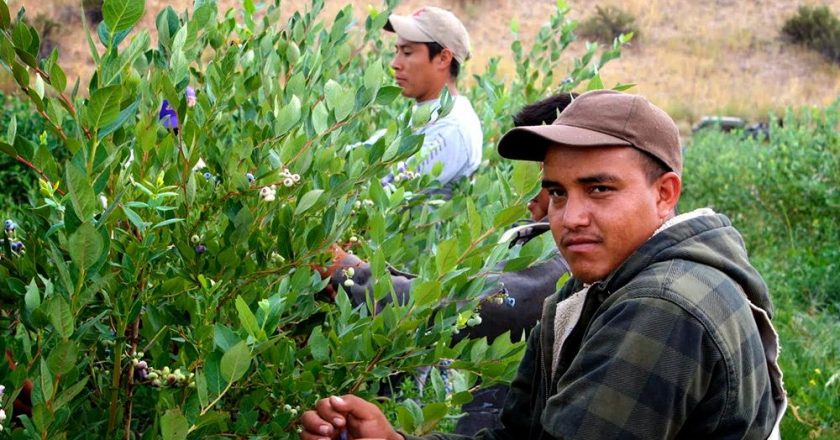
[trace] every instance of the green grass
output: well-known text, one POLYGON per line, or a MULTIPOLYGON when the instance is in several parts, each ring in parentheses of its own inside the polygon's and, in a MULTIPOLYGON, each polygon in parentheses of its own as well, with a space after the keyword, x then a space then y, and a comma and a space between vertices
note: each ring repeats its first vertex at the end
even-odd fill
POLYGON ((773 126, 770 139, 752 139, 741 133, 700 132, 686 151, 682 211, 708 205, 730 217, 744 237, 752 262, 764 277, 771 290, 775 308, 775 323, 781 342, 780 362, 784 373, 790 406, 782 425, 784 438, 840 438, 840 343, 835 335, 840 334, 840 250, 837 245, 840 241, 840 137, 837 130, 840 115, 840 102, 824 110, 812 109, 787 113, 783 127, 773 126))

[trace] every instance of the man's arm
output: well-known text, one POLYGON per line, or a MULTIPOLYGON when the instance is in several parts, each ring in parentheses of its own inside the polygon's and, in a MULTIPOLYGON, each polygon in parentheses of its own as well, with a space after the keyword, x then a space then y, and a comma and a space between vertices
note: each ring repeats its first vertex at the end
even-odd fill
MULTIPOLYGON (((342 431, 346 432, 346 440, 372 438, 399 440, 466 440, 470 437, 451 434, 435 433, 422 437, 417 437, 400 433, 389 423, 379 408, 374 404, 352 395, 321 399, 314 409, 304 413, 300 420, 303 429, 301 440, 337 439, 342 431)), ((482 430, 474 438, 478 440, 511 440, 521 438, 529 432, 531 420, 539 420, 531 415, 534 388, 533 379, 538 363, 539 324, 529 338, 527 349, 507 397, 501 418, 505 428, 498 430, 482 430)))
MULTIPOLYGON (((343 288, 349 296, 354 307, 366 303, 367 295, 373 292, 374 282, 369 264, 352 254, 347 254, 342 251, 333 270, 331 282, 335 290, 338 291, 343 288), (352 268, 352 272, 346 270, 352 268)), ((390 274, 392 287, 399 303, 403 304, 407 302, 412 280, 409 276, 392 271, 390 274)), ((387 295, 377 303, 377 310, 391 302, 391 296, 387 295)))

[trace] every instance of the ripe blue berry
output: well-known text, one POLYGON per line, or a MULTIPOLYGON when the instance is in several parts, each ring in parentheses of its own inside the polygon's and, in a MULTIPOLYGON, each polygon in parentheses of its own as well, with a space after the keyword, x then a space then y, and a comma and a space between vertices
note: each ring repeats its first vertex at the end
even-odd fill
POLYGON ((210 172, 205 172, 203 175, 206 180, 210 180, 213 176, 210 172))
POLYGON ((506 305, 510 307, 514 307, 516 303, 516 299, 513 297, 507 297, 505 300, 506 305))
POLYGON ((250 183, 254 182, 255 178, 253 174, 251 173, 247 173, 246 176, 247 179, 249 183, 250 183))
POLYGON ((195 252, 198 254, 202 254, 206 252, 206 246, 202 244, 200 244, 195 247, 195 252))
POLYGON ((10 219, 6 219, 4 223, 5 229, 5 230, 9 231, 14 230, 16 226, 14 222, 10 219))
POLYGON ((11 250, 15 252, 19 252, 24 248, 24 244, 22 242, 18 241, 19 242, 13 242, 11 245, 11 250))

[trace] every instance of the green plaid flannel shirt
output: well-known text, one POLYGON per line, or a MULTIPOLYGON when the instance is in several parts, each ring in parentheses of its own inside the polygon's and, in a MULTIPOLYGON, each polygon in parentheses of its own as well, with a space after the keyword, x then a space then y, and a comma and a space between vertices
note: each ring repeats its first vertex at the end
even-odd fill
MULTIPOLYGON (((763 345, 750 302, 771 316, 772 308, 766 285, 748 261, 742 239, 724 215, 708 215, 682 222, 655 235, 606 279, 591 286, 577 325, 564 343, 556 369, 552 372, 553 326, 557 302, 584 287, 573 279, 546 301, 540 327, 529 338, 528 347, 501 415, 504 429, 480 431, 478 439, 676 439, 693 438, 726 439, 765 439, 771 434, 784 393, 779 382, 771 380, 763 345)), ((454 439, 463 437, 435 433, 425 438, 454 439)))

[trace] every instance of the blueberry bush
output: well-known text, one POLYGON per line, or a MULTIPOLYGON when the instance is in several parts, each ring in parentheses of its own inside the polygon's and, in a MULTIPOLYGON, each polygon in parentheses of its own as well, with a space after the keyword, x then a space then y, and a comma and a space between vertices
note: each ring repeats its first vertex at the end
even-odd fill
POLYGON ((628 39, 622 36, 604 50, 592 44, 562 77, 557 77, 561 55, 575 35, 562 3, 528 48, 517 39, 510 49, 518 67, 515 78, 499 78, 496 59, 464 89, 484 123, 486 159, 473 184, 459 186, 450 200, 423 191, 435 185, 433 177, 402 173, 404 178, 384 186, 379 180, 400 167, 423 143, 412 131, 432 116, 415 110, 391 82, 387 65, 391 48, 380 32, 396 1, 368 9, 362 21, 349 5, 329 20, 320 16, 324 1, 318 0, 281 22, 280 1, 257 5, 246 0, 241 10, 219 11, 214 1, 196 0, 192 11, 165 9, 156 16, 156 35, 133 28, 146 11, 141 0, 104 0, 99 26, 84 29, 96 70, 87 84, 69 84, 56 51, 39 59, 40 37, 36 31, 0 1, 0 64, 9 71, 49 133, 36 142, 17 133, 21 117, 5 121, 0 150, 34 179, 33 192, 5 212, 0 264, 0 347, 8 361, 0 365, 2 435, 14 438, 295 438, 297 414, 325 395, 353 392, 375 400, 390 379, 425 367, 448 365, 448 381, 434 368, 423 391, 383 402, 389 416, 410 432, 427 432, 457 413, 475 387, 511 380, 524 347, 505 338, 452 342, 452 335, 480 319, 476 297, 500 260, 510 259, 509 270, 546 258, 546 246, 527 246, 511 254, 497 239, 504 227, 525 216, 525 203, 538 190, 535 166, 500 162, 492 147, 509 124, 512 109, 558 90, 603 87, 598 73, 628 39), (364 306, 353 309, 345 295, 330 296, 320 273, 330 264, 329 248, 336 243, 370 261, 377 282, 369 303, 392 294, 386 268, 392 265, 418 274, 410 302, 373 312, 364 306))

